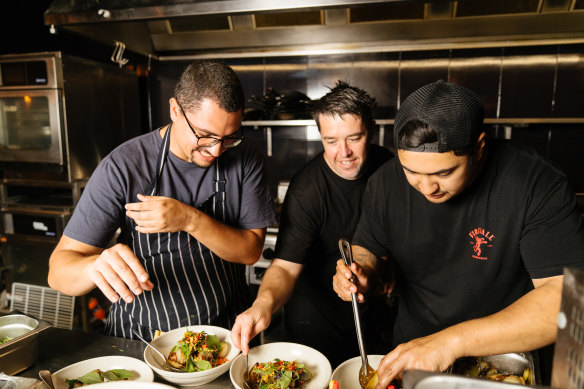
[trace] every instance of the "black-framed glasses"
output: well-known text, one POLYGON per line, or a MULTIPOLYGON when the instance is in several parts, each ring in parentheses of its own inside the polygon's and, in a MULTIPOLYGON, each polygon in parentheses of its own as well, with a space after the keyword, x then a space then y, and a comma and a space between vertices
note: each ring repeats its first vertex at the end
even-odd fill
POLYGON ((218 138, 211 136, 200 136, 195 129, 195 127, 191 124, 184 111, 181 105, 177 99, 177 103, 190 129, 193 133, 197 139, 197 145, 201 147, 212 147, 221 142, 223 148, 229 148, 234 147, 240 144, 244 137, 243 134, 243 129, 241 128, 236 132, 240 135, 235 136, 233 135, 222 138, 218 138))

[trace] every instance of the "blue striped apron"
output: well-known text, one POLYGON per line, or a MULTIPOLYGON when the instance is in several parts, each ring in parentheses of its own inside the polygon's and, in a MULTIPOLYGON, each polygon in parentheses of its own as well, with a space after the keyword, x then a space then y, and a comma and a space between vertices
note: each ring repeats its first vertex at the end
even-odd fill
MULTIPOLYGON (((223 260, 216 255, 186 232, 143 234, 134 229, 129 246, 141 261, 154 285, 154 289, 135 297, 134 302, 129 304, 121 299, 110 308, 105 330, 109 335, 127 338, 135 338, 131 329, 135 329, 148 340, 152 340, 155 330, 167 331, 180 327, 203 324, 231 328, 237 315, 249 307, 250 301, 249 291, 245 279, 245 266, 223 260)), ((226 205, 225 178, 221 158, 217 158, 214 164, 213 194, 197 208, 218 220, 226 223, 226 205)), ((158 195, 160 177, 169 153, 170 133, 172 125, 169 125, 159 150, 156 173, 147 193, 151 196, 158 195)))

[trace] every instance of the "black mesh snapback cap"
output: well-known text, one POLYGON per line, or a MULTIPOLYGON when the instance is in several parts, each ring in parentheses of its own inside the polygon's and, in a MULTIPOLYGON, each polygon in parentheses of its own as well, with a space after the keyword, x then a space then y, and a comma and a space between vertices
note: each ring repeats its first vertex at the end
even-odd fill
POLYGON ((459 85, 440 80, 422 87, 415 91, 406 98, 396 114, 393 137, 396 148, 413 151, 440 152, 446 152, 469 147, 483 130, 484 106, 480 97, 475 93, 459 85), (399 142, 399 134, 406 123, 412 120, 418 120, 427 124, 437 133, 438 140, 434 143, 421 145, 415 148, 410 148, 399 142))

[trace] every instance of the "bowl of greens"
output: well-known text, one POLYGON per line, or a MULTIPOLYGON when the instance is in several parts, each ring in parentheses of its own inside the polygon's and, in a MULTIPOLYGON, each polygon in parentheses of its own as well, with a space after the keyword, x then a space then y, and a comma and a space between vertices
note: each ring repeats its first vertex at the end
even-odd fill
POLYGON ((155 347, 166 357, 166 362, 149 347, 144 350, 144 360, 153 371, 167 381, 176 384, 193 386, 205 384, 214 380, 229 370, 231 363, 239 355, 240 350, 233 346, 230 339, 230 331, 222 327, 202 325, 195 325, 180 328, 164 333, 152 340, 151 344, 155 347), (166 365, 170 365, 182 371, 171 371, 166 365))

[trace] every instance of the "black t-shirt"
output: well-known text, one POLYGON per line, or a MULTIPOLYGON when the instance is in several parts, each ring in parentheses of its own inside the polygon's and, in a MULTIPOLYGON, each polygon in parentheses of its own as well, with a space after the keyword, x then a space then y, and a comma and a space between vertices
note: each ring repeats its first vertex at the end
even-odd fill
POLYGON ((400 302, 394 332, 394 345, 433 333, 460 322, 489 315, 500 311, 534 288, 531 279, 561 275, 564 267, 584 267, 584 231, 573 193, 564 174, 554 165, 529 148, 506 141, 488 141, 487 161, 474 183, 457 196, 442 204, 431 203, 408 183, 397 158, 379 169, 368 182, 360 221, 354 236, 353 243, 364 247, 379 256, 391 254, 399 266, 402 278, 400 302))
POLYGON ((298 312, 295 316, 302 315, 302 307, 312 303, 322 315, 324 320, 352 335, 348 343, 353 343, 355 331, 351 305, 339 299, 332 287, 332 278, 336 271, 336 261, 341 258, 338 246, 339 239, 344 238, 350 241, 359 219, 361 201, 367 180, 375 170, 394 155, 388 150, 376 145, 369 145, 362 177, 355 180, 348 180, 339 176, 330 169, 321 153, 306 164, 292 179, 283 204, 276 247, 276 257, 288 261, 303 264, 304 268, 296 285, 294 294, 288 304, 286 314, 290 311, 298 312))

